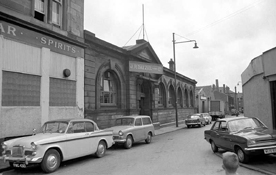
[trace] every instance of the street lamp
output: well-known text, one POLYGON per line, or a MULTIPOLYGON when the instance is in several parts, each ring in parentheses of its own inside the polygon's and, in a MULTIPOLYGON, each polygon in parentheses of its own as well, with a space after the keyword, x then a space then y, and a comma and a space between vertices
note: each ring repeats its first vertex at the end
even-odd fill
POLYGON ((174 66, 174 73, 175 89, 175 109, 176 115, 175 113, 176 121, 176 127, 178 127, 178 116, 177 101, 177 89, 176 85, 177 87, 176 78, 176 68, 175 53, 175 44, 184 43, 190 42, 194 42, 195 44, 193 48, 196 49, 198 48, 196 40, 190 40, 186 41, 178 42, 175 41, 175 33, 173 33, 173 50, 174 66))

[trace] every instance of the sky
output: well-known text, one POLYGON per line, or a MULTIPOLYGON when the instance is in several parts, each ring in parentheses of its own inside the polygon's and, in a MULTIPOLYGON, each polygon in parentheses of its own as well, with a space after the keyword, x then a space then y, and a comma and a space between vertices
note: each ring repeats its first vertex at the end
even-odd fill
POLYGON ((236 86, 238 92, 242 92, 241 74, 248 66, 253 59, 259 56, 266 51, 276 47, 276 0, 84 0, 84 29, 93 33, 100 39, 120 47, 127 45, 134 45, 137 39, 144 39, 149 42, 155 52, 165 68, 169 66, 168 62, 173 58, 173 33, 175 33, 175 41, 179 42, 192 40, 196 40, 199 48, 193 49, 194 45, 193 42, 181 43, 175 45, 175 49, 176 71, 181 74, 197 81, 196 86, 205 86, 215 84, 218 78, 220 88, 224 84, 234 91, 236 86), (144 37, 143 34, 143 20, 144 22, 144 37))

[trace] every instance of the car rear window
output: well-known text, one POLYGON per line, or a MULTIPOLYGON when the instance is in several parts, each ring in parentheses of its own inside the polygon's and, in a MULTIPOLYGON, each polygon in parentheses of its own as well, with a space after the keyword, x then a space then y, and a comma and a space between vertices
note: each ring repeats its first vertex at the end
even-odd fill
POLYGON ((189 119, 196 119, 200 117, 197 115, 191 115, 193 116, 188 116, 189 119))
POLYGON ((152 124, 152 123, 149 117, 145 117, 147 118, 142 118, 143 122, 143 125, 148 125, 152 124))

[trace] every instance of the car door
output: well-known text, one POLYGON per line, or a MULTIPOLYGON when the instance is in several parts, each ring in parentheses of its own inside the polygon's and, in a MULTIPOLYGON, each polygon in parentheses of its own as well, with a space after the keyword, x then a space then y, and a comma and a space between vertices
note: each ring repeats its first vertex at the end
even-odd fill
POLYGON ((230 136, 229 131, 227 127, 227 123, 224 121, 223 120, 220 124, 218 131, 219 132, 219 136, 218 143, 221 147, 226 149, 230 149, 231 145, 231 137, 230 139, 231 135, 230 136))
POLYGON ((64 155, 63 153, 64 160, 66 160, 82 156, 87 155, 91 153, 91 147, 89 137, 90 137, 89 132, 88 133, 85 129, 85 122, 83 121, 79 121, 75 122, 72 122, 68 128, 67 133, 67 140, 65 144, 64 142, 63 149, 64 155))
POLYGON ((152 123, 150 118, 148 117, 142 117, 143 126, 144 130, 143 128, 144 131, 143 134, 144 132, 143 139, 146 139, 149 132, 152 131, 152 123))
POLYGON ((134 129, 132 133, 133 133, 134 139, 135 141, 139 141, 143 140, 144 134, 142 122, 142 119, 140 118, 136 118, 134 125, 134 129))
POLYGON ((212 129, 212 132, 209 134, 212 136, 210 136, 213 141, 214 141, 217 146, 220 146, 220 134, 219 129, 220 125, 220 121, 216 121, 212 129))

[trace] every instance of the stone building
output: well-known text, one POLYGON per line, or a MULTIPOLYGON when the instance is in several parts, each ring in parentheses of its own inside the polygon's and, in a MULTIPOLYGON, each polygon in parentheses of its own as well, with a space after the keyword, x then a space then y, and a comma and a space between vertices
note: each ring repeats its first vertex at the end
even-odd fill
POLYGON ((91 32, 85 30, 85 42, 88 46, 85 50, 85 75, 84 79, 85 87, 85 100, 84 104, 85 108, 85 117, 90 118, 97 122, 100 128, 106 128, 112 126, 115 118, 119 116, 140 114, 141 115, 149 115, 156 126, 164 125, 170 123, 174 123, 176 118, 175 115, 175 102, 177 100, 179 121, 183 119, 188 115, 195 112, 195 89, 196 81, 177 73, 177 87, 175 88, 173 66, 173 62, 170 62, 170 69, 164 67, 157 56, 149 42, 142 39, 136 41, 136 44, 131 46, 119 47, 111 44, 98 38, 91 32), (177 88, 177 99, 175 98, 175 90, 177 88))
POLYGON ((276 68, 275 70, 276 62, 276 47, 264 52, 262 55, 261 55, 251 60, 251 61, 247 68, 243 72, 241 76, 242 78, 243 95, 244 115, 248 117, 256 117, 260 119, 271 129, 276 130, 276 68))
POLYGON ((84 5, 84 0, 0 0, 0 7, 0 99, 0 136, 1 140, 14 137, 32 134, 32 128, 38 129, 44 122, 52 119, 61 118, 83 117, 84 101, 84 50, 85 46, 83 37, 84 5))

